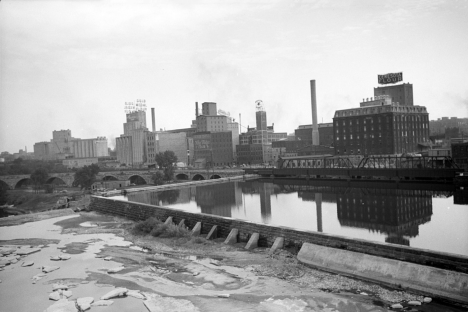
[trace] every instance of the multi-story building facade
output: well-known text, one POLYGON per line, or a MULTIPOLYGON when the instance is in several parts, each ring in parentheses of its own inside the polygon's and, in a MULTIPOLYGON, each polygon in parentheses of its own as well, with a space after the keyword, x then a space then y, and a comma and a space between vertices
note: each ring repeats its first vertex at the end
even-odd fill
POLYGON ((116 139, 117 160, 122 164, 129 166, 142 166, 146 161, 146 133, 149 131, 146 127, 146 111, 142 110, 131 112, 126 114, 126 122, 123 126, 124 130, 124 134, 117 138, 116 139))
POLYGON ((377 98, 363 101, 359 108, 355 108, 336 111, 333 119, 335 136, 334 140, 335 154, 347 155, 356 154, 398 154, 416 152, 420 151, 419 143, 423 144, 429 142, 429 119, 426 107, 412 105, 412 94, 407 94, 413 89, 409 83, 398 86, 379 87, 373 91, 381 94, 377 98), (394 101, 391 96, 397 96, 397 100, 405 99, 404 105, 399 104, 403 102, 394 101), (398 97, 401 92, 403 98, 398 97), (399 94, 396 90, 402 90, 399 94))
POLYGON ((210 116, 200 115, 197 119, 197 132, 223 132, 228 131, 228 119, 226 116, 220 115, 216 115, 210 116))
POLYGON ((226 166, 231 165, 233 161, 232 154, 232 134, 229 130, 224 132, 198 132, 193 135, 194 153, 194 159, 199 160, 204 159, 205 164, 210 167, 217 166, 226 166))
POLYGON ((457 140, 453 140, 452 144, 451 145, 451 152, 453 160, 455 161, 460 168, 468 169, 468 139, 461 139, 457 140))
POLYGON ((247 133, 241 133, 239 137, 239 145, 236 146, 237 162, 240 164, 258 164, 273 163, 272 141, 273 142, 287 139, 287 133, 275 133, 273 126, 267 126, 267 117, 262 105, 257 105, 256 120, 256 128, 248 128, 247 133))
POLYGON ((197 166, 222 166, 231 165, 235 158, 235 145, 239 140, 239 125, 227 114, 221 111, 222 114, 218 114, 217 108, 217 104, 213 102, 204 102, 202 105, 202 115, 196 115, 196 122, 192 123, 196 126, 196 131, 193 135, 194 156, 193 159, 197 166))
MULTIPOLYGON (((332 146, 334 142, 334 138, 333 123, 319 123, 318 125, 319 139, 320 145, 327 146, 332 146)), ((295 130, 295 134, 296 140, 307 142, 308 145, 312 145, 312 129, 313 127, 311 123, 307 125, 301 125, 295 130)))
POLYGON ((432 120, 429 122, 430 134, 432 136, 436 136, 438 135, 445 136, 447 129, 458 129, 460 134, 464 136, 468 136, 468 118, 448 117, 443 117, 436 120, 432 120))
POLYGON ((414 106, 413 95, 413 85, 408 83, 403 83, 405 84, 390 85, 378 87, 374 88, 374 97, 378 98, 382 96, 387 96, 391 99, 392 103, 396 103, 401 106, 414 106))

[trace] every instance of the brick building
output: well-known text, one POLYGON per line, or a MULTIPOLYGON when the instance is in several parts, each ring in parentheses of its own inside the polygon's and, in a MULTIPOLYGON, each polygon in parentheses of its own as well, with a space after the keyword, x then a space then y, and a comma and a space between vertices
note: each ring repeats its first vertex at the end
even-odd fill
MULTIPOLYGON (((318 125, 319 139, 320 145, 328 146, 332 146, 334 142, 334 138, 333 123, 319 123, 318 125)), ((296 140, 305 141, 308 145, 312 145, 312 124, 307 125, 301 125, 295 130, 295 134, 296 140)))
POLYGON ((409 83, 397 86, 392 86, 375 88, 373 92, 381 94, 374 99, 366 99, 361 103, 359 108, 355 108, 336 111, 333 119, 334 127, 334 140, 335 154, 347 155, 358 154, 366 155, 371 154, 398 154, 415 152, 419 151, 418 143, 425 143, 429 141, 429 119, 426 107, 412 105, 412 94, 408 93, 413 89, 409 83), (396 96, 398 100, 404 99, 403 105, 391 97, 396 96))
POLYGON ((207 167, 221 166, 226 166, 231 165, 233 161, 232 154, 232 135, 230 131, 223 132, 198 132, 193 135, 194 153, 194 159, 199 160, 203 159, 207 167))
POLYGON ((457 142, 453 142, 451 145, 452 158, 457 164, 460 168, 468 169, 468 141, 462 140, 462 139, 457 142))

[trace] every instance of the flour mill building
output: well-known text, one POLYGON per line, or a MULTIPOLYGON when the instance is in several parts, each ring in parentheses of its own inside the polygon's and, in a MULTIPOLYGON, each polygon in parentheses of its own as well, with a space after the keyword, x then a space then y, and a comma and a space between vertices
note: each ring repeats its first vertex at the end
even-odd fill
POLYGON ((397 154, 419 152, 421 146, 429 142, 429 115, 425 106, 413 105, 413 86, 408 83, 374 88, 374 98, 367 98, 360 103, 360 107, 336 111, 333 120, 335 154, 346 155, 359 154, 368 155, 397 154))

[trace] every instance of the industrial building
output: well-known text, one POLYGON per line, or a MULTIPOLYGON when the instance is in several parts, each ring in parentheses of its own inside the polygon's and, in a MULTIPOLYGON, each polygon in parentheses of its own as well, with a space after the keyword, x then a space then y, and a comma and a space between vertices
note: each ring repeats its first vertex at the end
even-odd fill
POLYGON ((233 161, 232 152, 232 134, 229 130, 222 132, 198 132, 193 135, 194 149, 194 158, 196 162, 196 167, 198 167, 231 166, 233 161))
POLYGON ((156 164, 156 155, 161 152, 169 151, 173 151, 177 158, 179 163, 183 163, 184 166, 189 165, 191 161, 190 155, 193 155, 193 138, 189 136, 190 133, 181 131, 179 132, 171 132, 165 131, 149 132, 146 133, 146 153, 147 157, 146 161, 148 165, 156 164))
POLYGON ((413 105, 412 84, 403 84, 374 88, 375 97, 364 99, 359 108, 336 110, 333 120, 335 154, 344 155, 360 154, 367 155, 397 154, 417 152, 422 148, 418 144, 423 145, 429 141, 429 119, 426 107, 413 105))
POLYGON ((453 139, 451 145, 451 152, 453 160, 455 161, 460 168, 468 169, 468 139, 453 139))
MULTIPOLYGON (((334 142, 334 138, 333 123, 319 123, 318 125, 319 141, 321 145, 328 146, 332 146, 334 142)), ((295 134, 296 140, 303 141, 312 146, 312 131, 313 127, 312 123, 307 125, 301 125, 295 130, 295 134)))
POLYGON ((146 105, 144 100, 137 100, 137 105, 133 107, 133 103, 130 103, 132 109, 127 111, 126 116, 126 123, 123 124, 124 132, 120 137, 116 138, 116 145, 117 159, 121 164, 125 164, 127 166, 142 166, 146 161, 146 133, 149 131, 146 127, 146 105))
POLYGON ((272 153, 272 142, 282 140, 287 138, 287 133, 274 133, 274 126, 267 126, 267 115, 265 110, 261 101, 256 101, 256 128, 249 128, 248 126, 247 132, 239 134, 239 143, 236 147, 237 161, 240 164, 273 164, 274 161, 272 153))
POLYGON ((239 141, 239 125, 228 113, 221 110, 217 111, 217 104, 213 102, 206 102, 202 103, 202 114, 200 115, 198 109, 198 101, 195 108, 196 114, 196 118, 192 126, 196 126, 196 131, 193 135, 193 141, 194 151, 193 158, 195 167, 231 166, 236 159, 235 150, 235 146, 239 141))
POLYGON ((108 156, 108 142, 106 137, 100 137, 88 139, 73 138, 72 135, 71 130, 67 129, 68 130, 59 130, 53 131, 51 141, 38 142, 34 144, 34 155, 36 159, 47 160, 61 160, 71 158, 85 158, 104 157, 108 156))

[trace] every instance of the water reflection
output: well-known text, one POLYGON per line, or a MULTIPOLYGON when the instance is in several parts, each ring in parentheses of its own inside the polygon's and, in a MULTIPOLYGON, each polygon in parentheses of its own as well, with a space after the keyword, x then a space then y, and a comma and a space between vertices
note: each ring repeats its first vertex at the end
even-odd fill
MULTIPOLYGON (((443 245, 450 245, 450 238, 445 238, 441 235, 434 236, 440 229, 429 226, 434 217, 433 208, 433 198, 441 198, 445 207, 455 201, 467 203, 467 190, 459 190, 451 185, 382 183, 364 183, 341 181, 269 180, 261 180, 223 183, 156 192, 130 193, 127 200, 161 206, 167 206, 197 212, 241 219, 302 229, 404 245, 415 245, 425 248, 434 244, 432 236, 441 241, 438 247, 433 249, 444 250, 443 245), (420 226, 431 229, 428 234, 421 235, 420 226)), ((435 224, 447 222, 452 219, 460 219, 449 210, 444 210, 435 224)), ((459 253, 468 253, 468 244, 462 235, 452 249, 460 248, 465 251, 459 253)), ((468 219, 468 209, 459 211, 461 219, 468 219)), ((457 252, 448 248, 448 252, 457 252)))
POLYGON ((242 198, 240 190, 233 184, 226 183, 202 186, 196 188, 196 195, 195 199, 197 204, 201 209, 202 213, 212 214, 227 217, 232 217, 231 210, 234 207, 239 207, 242 203, 242 198))
POLYGON ((432 210, 432 195, 430 191, 414 190, 383 189, 351 189, 346 193, 338 195, 337 206, 338 220, 342 226, 362 228, 386 234, 385 242, 404 245, 410 246, 408 237, 416 237, 419 233, 419 226, 431 220, 432 210))
POLYGON ((160 192, 143 192, 131 193, 127 195, 128 201, 144 203, 152 205, 161 206, 166 206, 175 204, 186 203, 190 202, 192 197, 191 188, 184 189, 167 190, 160 192))

